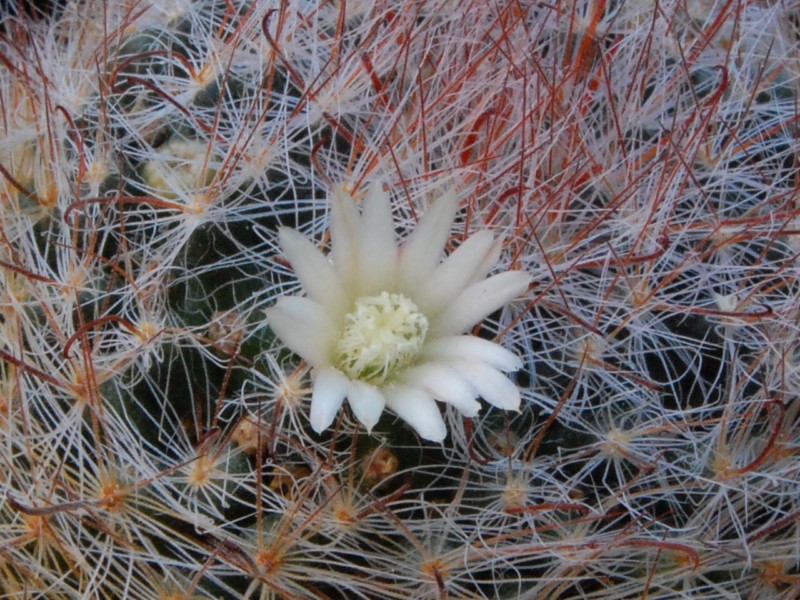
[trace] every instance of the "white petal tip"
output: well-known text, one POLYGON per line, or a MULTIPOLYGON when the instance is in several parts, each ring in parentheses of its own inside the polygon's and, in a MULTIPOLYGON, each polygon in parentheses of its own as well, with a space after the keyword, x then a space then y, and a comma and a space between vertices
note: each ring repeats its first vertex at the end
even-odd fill
POLYGON ((332 424, 346 396, 349 382, 346 376, 334 368, 327 368, 316 373, 312 395, 310 414, 309 419, 314 432, 321 433, 332 424))
POLYGON ((433 442, 443 442, 447 436, 447 428, 442 421, 440 428, 438 424, 432 423, 426 425, 422 425, 417 422, 416 424, 409 423, 419 436, 423 439, 433 442))
POLYGON ((417 433, 424 439, 428 441, 439 443, 443 443, 447 436, 447 430, 445 426, 441 430, 433 431, 424 434, 418 431, 417 433))
POLYGON ((411 426, 421 438, 429 441, 440 442, 444 440, 447 435, 447 429, 436 402, 428 393, 418 388, 401 385, 392 385, 384 389, 386 396, 386 405, 399 417, 411 426))
POLYGON ((348 402, 354 414, 358 420, 366 429, 369 434, 379 420, 383 412, 386 402, 385 398, 382 392, 374 386, 358 381, 351 381, 348 388, 347 394, 348 402))
POLYGON ((467 411, 461 410, 460 411, 463 416, 469 418, 473 418, 477 416, 480 412, 481 408, 481 404, 477 401, 473 401, 472 405, 467 411))

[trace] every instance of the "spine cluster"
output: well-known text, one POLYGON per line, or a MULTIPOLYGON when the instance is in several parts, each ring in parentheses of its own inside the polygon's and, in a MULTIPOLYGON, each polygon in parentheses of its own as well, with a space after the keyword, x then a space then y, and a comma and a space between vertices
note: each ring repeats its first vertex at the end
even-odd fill
POLYGON ((63 0, 42 11, 19 1, 0 18, 0 596, 12 598, 616 598, 794 598, 800 594, 800 326, 800 208, 797 148, 800 41, 798 2, 677 1, 425 2, 272 2, 63 0), (513 377, 523 399, 519 413, 486 407, 474 418, 446 409, 448 436, 442 444, 426 442, 387 412, 368 435, 347 410, 320 436, 309 426, 310 368, 276 339, 263 315, 279 296, 299 293, 295 274, 281 253, 278 231, 290 226, 327 245, 330 189, 355 192, 380 179, 392 190, 396 234, 403 240, 442 190, 457 188, 462 208, 445 247, 451 254, 475 231, 490 229, 504 245, 496 271, 523 270, 534 279, 526 295, 476 325, 471 334, 502 344, 525 364, 513 377))

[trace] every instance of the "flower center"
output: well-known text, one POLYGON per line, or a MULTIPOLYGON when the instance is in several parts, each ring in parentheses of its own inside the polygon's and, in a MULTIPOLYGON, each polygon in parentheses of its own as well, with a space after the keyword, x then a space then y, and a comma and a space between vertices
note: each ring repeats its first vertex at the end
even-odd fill
POLYGON ((428 328, 428 320, 411 300, 401 294, 383 292, 377 296, 362 297, 356 301, 354 310, 346 315, 343 330, 337 345, 338 366, 348 377, 374 384, 382 384, 398 370, 409 365, 423 346, 428 328))

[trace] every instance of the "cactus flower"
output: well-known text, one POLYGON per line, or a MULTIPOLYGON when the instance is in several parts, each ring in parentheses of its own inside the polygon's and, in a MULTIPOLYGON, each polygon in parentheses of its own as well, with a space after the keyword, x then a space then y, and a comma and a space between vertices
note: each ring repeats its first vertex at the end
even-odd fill
POLYGON ((448 403, 470 418, 479 412, 478 396, 500 409, 517 410, 521 401, 518 387, 502 373, 517 370, 523 365, 517 356, 497 343, 465 333, 475 324, 526 290, 531 278, 520 270, 486 276, 500 256, 501 244, 488 230, 475 233, 443 260, 442 256, 458 206, 455 194, 447 194, 433 203, 410 235, 397 246, 389 196, 380 185, 373 185, 367 192, 362 212, 348 192, 335 191, 331 201, 331 251, 326 257, 313 242, 294 229, 282 228, 279 233, 280 246, 289 260, 306 295, 282 297, 265 314, 276 337, 311 366, 313 385, 310 414, 311 427, 319 433, 330 426, 346 398, 356 418, 370 431, 386 407, 414 428, 423 439, 441 442, 448 433, 436 401, 448 403))

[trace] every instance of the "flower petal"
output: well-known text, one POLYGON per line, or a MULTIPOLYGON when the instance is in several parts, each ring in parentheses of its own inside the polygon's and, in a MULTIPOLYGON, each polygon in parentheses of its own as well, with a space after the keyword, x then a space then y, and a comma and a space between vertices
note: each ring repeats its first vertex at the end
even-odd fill
POLYGON ((330 262, 319 250, 315 244, 298 231, 290 228, 280 228, 279 237, 281 248, 289 260, 304 290, 310 298, 318 303, 327 310, 328 314, 335 315, 341 313, 344 307, 344 292, 340 281, 330 262))
POLYGON ((485 277, 487 271, 496 261, 501 250, 500 240, 494 240, 492 233, 485 229, 473 235, 431 272, 415 297, 418 306, 428 315, 437 315, 472 283, 485 277))
POLYGON ((521 368, 523 364, 519 357, 497 343, 471 335, 457 335, 444 337, 432 340, 425 345, 422 351, 423 358, 430 360, 460 358, 464 358, 482 362, 502 371, 515 371, 521 368))
MULTIPOLYGON (((474 283, 484 279, 498 261, 502 252, 503 244, 503 237, 493 238, 493 243, 482 256, 482 260, 474 265, 474 276, 470 283, 474 283)), ((477 235, 482 232, 479 232, 474 235, 477 235)))
POLYGON ((529 275, 520 271, 507 271, 472 284, 463 291, 433 322, 429 334, 438 337, 461 333, 526 290, 531 280, 529 275))
POLYGON ((376 387, 360 381, 350 381, 347 393, 348 402, 356 417, 366 428, 369 433, 379 419, 384 409, 386 402, 384 395, 376 387))
POLYGON ((447 430, 437 405, 431 396, 422 390, 399 385, 390 385, 383 389, 386 397, 386 405, 398 416, 414 428, 417 433, 424 439, 436 442, 442 441, 447 436, 447 430))
POLYGON ((344 189, 336 188, 331 192, 331 215, 330 219, 331 247, 330 257, 333 263, 333 267, 339 275, 344 287, 349 288, 353 285, 359 269, 358 256, 358 249, 359 231, 361 220, 355 200, 344 189))
POLYGON ((339 410, 348 391, 350 380, 342 373, 335 368, 329 367, 316 372, 314 380, 310 412, 310 422, 315 432, 320 433, 330 426, 339 410))
POLYGON ((445 364, 437 363, 425 363, 416 367, 410 368, 401 375, 399 381, 406 385, 423 389, 437 399, 451 404, 466 416, 473 417, 477 415, 480 409, 480 403, 475 400, 477 393, 459 373, 445 364))
POLYGON ((388 283, 396 279, 397 248, 394 238, 394 227, 389 195, 380 183, 374 183, 369 188, 364 201, 358 240, 360 289, 358 295, 375 295, 386 289, 388 283))
POLYGON ((521 401, 519 389, 514 383, 499 371, 482 362, 466 359, 449 361, 447 363, 475 389, 482 398, 492 405, 502 409, 518 411, 521 401))
POLYGON ((400 274, 404 287, 413 289, 413 281, 425 281, 427 277, 440 261, 458 207, 458 203, 455 191, 451 190, 430 205, 411 234, 407 238, 400 251, 400 274))
POLYGON ((334 327, 321 305, 308 298, 300 297, 281 297, 274 306, 265 310, 267 319, 272 330, 279 339, 290 349, 315 367, 324 367, 330 364, 330 349, 335 337, 334 327))

